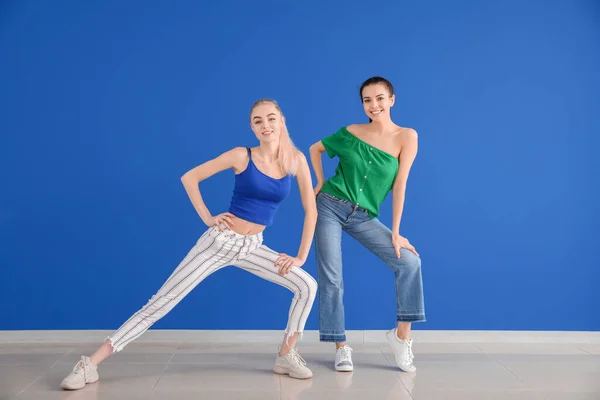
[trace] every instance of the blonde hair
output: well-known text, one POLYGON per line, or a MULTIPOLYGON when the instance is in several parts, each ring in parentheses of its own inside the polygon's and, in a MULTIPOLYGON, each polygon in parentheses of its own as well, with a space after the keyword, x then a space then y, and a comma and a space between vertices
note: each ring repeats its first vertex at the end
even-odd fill
POLYGON ((279 147, 277 154, 277 159, 281 172, 290 175, 296 175, 298 163, 297 154, 298 151, 291 139, 285 123, 281 109, 275 100, 269 99, 260 99, 253 104, 250 113, 258 106, 262 104, 272 104, 281 114, 283 124, 280 135, 279 147))

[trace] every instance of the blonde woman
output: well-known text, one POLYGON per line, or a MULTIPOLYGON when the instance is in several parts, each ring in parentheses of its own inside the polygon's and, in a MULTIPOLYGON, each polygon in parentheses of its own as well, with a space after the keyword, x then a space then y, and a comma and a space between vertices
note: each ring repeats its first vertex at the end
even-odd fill
MULTIPOLYGON (((289 136, 281 110, 275 101, 264 99, 253 104, 250 116, 251 127, 260 144, 253 148, 235 148, 185 173, 181 180, 190 199, 201 219, 209 227, 159 290, 142 309, 137 312, 116 331, 109 336, 104 344, 90 357, 82 356, 71 373, 62 381, 61 387, 68 390, 81 389, 88 383, 96 382, 99 378, 97 367, 101 362, 139 337, 173 308, 204 279, 221 268, 232 265, 287 288, 294 293, 284 337, 274 367, 274 372, 301 379, 312 378, 312 373, 295 348, 298 336, 302 333, 316 295, 317 283, 309 274, 300 268, 305 262, 311 246, 317 217, 316 204, 308 164, 304 155, 295 148, 289 136), (294 175, 297 180, 305 213, 303 232, 297 256, 281 254, 264 245, 262 233, 272 222, 279 205, 288 195, 294 175), (204 203, 198 184, 212 175, 230 168, 235 172, 235 185, 229 212, 213 216, 204 203)), ((240 302, 245 301, 240 294, 240 302)))

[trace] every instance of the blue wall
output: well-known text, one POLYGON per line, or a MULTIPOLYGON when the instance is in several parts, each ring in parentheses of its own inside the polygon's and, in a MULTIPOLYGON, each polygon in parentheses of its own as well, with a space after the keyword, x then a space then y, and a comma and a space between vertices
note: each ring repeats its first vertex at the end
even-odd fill
MULTIPOLYGON (((373 75, 387 76, 397 87, 397 103, 392 113, 397 123, 415 128, 420 133, 420 151, 410 176, 402 231, 417 247, 423 260, 428 322, 414 327, 424 329, 600 330, 599 178, 600 112, 600 8, 596 1, 456 2, 383 2, 367 7, 365 2, 356 0, 339 5, 298 2, 150 2, 4 1, 0 7, 0 329, 114 329, 149 299, 205 229, 190 203, 178 178, 187 170, 235 146, 256 144, 247 122, 249 107, 260 96, 279 100, 295 143, 307 154, 309 145, 344 125, 365 121, 357 91, 361 81, 373 75)), ((232 267, 208 279, 154 327, 192 329, 284 329, 291 293, 232 267)), ((384 329, 393 326, 395 315, 393 272, 349 237, 344 241, 347 329, 384 329)), ((295 253, 300 239, 303 212, 296 186, 265 240, 278 251, 295 253)), ((213 214, 227 210, 234 176, 229 170, 200 185, 213 214)), ((381 220, 391 225, 391 201, 387 198, 381 220)), ((316 303, 306 329, 317 329, 316 303)), ((304 268, 316 277, 314 252, 304 268)), ((326 158, 326 173, 331 176, 336 163, 326 158)))

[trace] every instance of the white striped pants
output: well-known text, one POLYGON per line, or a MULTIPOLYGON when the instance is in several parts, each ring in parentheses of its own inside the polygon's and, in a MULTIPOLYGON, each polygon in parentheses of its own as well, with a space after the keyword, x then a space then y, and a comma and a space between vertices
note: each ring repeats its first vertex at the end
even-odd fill
POLYGON ((283 277, 277 273, 278 268, 274 264, 279 254, 262 244, 262 233, 254 235, 241 235, 229 230, 222 232, 215 226, 207 230, 159 290, 142 309, 137 312, 116 331, 108 337, 114 352, 119 352, 128 344, 138 338, 156 322, 172 309, 206 277, 225 266, 231 265, 241 268, 262 278, 286 287, 294 293, 289 312, 286 333, 288 337, 296 332, 302 333, 316 295, 317 284, 313 277, 302 269, 295 267, 283 277))

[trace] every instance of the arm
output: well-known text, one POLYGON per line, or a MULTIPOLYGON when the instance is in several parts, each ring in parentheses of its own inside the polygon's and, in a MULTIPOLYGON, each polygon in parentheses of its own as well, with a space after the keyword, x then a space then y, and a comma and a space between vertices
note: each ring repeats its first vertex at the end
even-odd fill
POLYGON ((200 182, 226 169, 238 167, 245 159, 246 151, 244 148, 234 148, 213 159, 206 162, 186 172, 181 178, 184 187, 195 209, 200 217, 206 225, 211 226, 218 222, 223 223, 227 222, 232 223, 231 219, 227 216, 223 217, 227 221, 216 221, 209 211, 204 202, 199 187, 200 182))
POLYGON ((397 257, 400 257, 400 247, 408 248, 413 251, 418 255, 410 243, 405 239, 400 236, 400 225, 405 199, 406 186, 410 170, 417 154, 418 146, 418 138, 417 134, 414 130, 410 130, 408 136, 405 138, 399 158, 399 169, 392 188, 393 202, 392 227, 392 235, 396 250, 397 257))
POLYGON ((406 186, 410 170, 417 154, 418 146, 418 138, 417 133, 413 130, 411 130, 403 145, 399 158, 399 170, 392 187, 393 203, 392 231, 399 233, 400 231, 400 223, 404 205, 406 186))
POLYGON ((305 263, 308 256, 314 235, 317 217, 317 213, 316 200, 313 192, 311 175, 306 157, 299 151, 298 158, 298 165, 297 180, 305 215, 301 241, 298 252, 296 257, 291 257, 285 254, 281 254, 275 264, 280 266, 279 272, 282 276, 287 273, 295 266, 301 266, 305 263))
POLYGON ((310 155, 311 163, 317 179, 317 184, 314 190, 315 196, 319 192, 325 181, 322 164, 322 153, 326 151, 326 150, 321 141, 315 143, 311 146, 309 151, 310 155))
POLYGON ((308 163, 304 154, 300 153, 297 177, 298 184, 305 215, 301 242, 297 257, 304 263, 306 260, 310 249, 314 234, 317 217, 316 199, 313 194, 312 181, 308 163))

